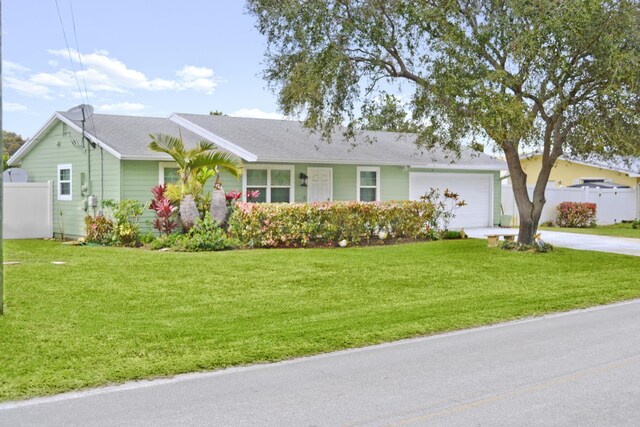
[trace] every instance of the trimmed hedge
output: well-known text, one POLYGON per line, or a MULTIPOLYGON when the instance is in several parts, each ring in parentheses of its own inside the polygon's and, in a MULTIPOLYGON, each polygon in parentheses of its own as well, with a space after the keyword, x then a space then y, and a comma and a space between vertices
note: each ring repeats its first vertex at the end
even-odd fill
POLYGON ((228 221, 230 235, 238 240, 244 245, 252 247, 299 247, 321 245, 332 246, 343 240, 355 244, 367 242, 382 229, 387 230, 392 237, 418 239, 436 238, 436 231, 432 225, 434 214, 434 205, 420 201, 391 201, 389 202, 337 202, 282 204, 237 203, 228 221))
POLYGON ((563 202, 557 206, 558 216, 557 214, 556 224, 560 227, 586 228, 588 227, 596 227, 596 209, 597 207, 595 203, 563 202))

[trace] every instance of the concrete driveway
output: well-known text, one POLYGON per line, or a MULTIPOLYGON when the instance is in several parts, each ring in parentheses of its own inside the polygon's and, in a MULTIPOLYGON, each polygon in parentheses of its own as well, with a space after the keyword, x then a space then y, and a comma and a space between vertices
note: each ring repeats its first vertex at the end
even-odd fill
MULTIPOLYGON (((640 239, 572 233, 540 230, 542 240, 555 246, 583 250, 599 251, 629 255, 640 256, 640 239)), ((518 229, 490 228, 473 228, 464 230, 470 237, 475 238, 486 239, 485 235, 495 233, 509 233, 518 234, 518 229)))
POLYGON ((282 362, 201 374, 182 375, 171 379, 135 382, 124 385, 21 402, 0 404, 0 426, 376 426, 638 426, 640 412, 640 300, 613 305, 393 343, 282 362))

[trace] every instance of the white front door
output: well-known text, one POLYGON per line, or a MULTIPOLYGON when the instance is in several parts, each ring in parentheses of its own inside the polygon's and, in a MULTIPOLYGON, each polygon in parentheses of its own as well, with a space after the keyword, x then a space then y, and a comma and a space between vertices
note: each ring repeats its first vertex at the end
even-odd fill
POLYGON ((307 175, 308 173, 308 202, 317 202, 332 201, 332 168, 308 168, 307 175))

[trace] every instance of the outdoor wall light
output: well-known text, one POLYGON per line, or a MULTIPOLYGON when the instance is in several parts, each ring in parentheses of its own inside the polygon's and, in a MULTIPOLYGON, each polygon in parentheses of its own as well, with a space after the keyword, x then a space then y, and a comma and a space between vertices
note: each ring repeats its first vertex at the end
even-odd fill
POLYGON ((308 177, 307 175, 301 172, 299 175, 299 177, 301 181, 301 186, 303 187, 307 187, 307 183, 308 177))

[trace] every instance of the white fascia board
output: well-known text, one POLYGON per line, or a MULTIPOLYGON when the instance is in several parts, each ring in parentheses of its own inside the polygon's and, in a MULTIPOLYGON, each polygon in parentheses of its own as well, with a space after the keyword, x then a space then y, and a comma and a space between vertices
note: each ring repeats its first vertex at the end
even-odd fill
POLYGON ((55 123, 58 115, 54 114, 50 118, 36 133, 32 138, 31 138, 16 151, 8 160, 8 163, 11 167, 29 152, 41 135, 46 134, 55 123))
POLYGON ((477 165, 459 164, 454 163, 450 164, 445 164, 447 165, 439 164, 415 165, 409 165, 409 169, 444 169, 467 170, 489 170, 494 171, 498 170, 502 171, 504 170, 508 170, 506 165, 496 166, 498 165, 477 165))
MULTIPOLYGON (((112 155, 121 160, 122 155, 114 149, 101 141, 98 138, 91 134, 85 128, 85 135, 88 139, 96 144, 112 155)), ((82 128, 78 126, 73 122, 62 115, 58 113, 55 113, 55 117, 66 124, 77 132, 82 134, 82 128)))
POLYGON ((506 164, 501 166, 485 165, 462 165, 454 163, 438 164, 412 165, 405 163, 394 161, 362 160, 336 159, 304 159, 270 158, 261 158, 257 161, 268 163, 295 163, 329 165, 335 164, 346 165, 369 166, 395 166, 411 168, 446 169, 491 170, 495 171, 500 170, 507 170, 506 164))
POLYGON ((169 161, 174 161, 174 160, 171 156, 167 155, 163 156, 143 155, 126 155, 128 156, 122 156, 121 159, 122 160, 156 161, 162 162, 169 161))
POLYGON ((259 158, 254 154, 223 138, 209 131, 176 114, 169 115, 169 120, 197 134, 203 138, 208 140, 225 150, 231 152, 247 162, 255 162, 259 158))

